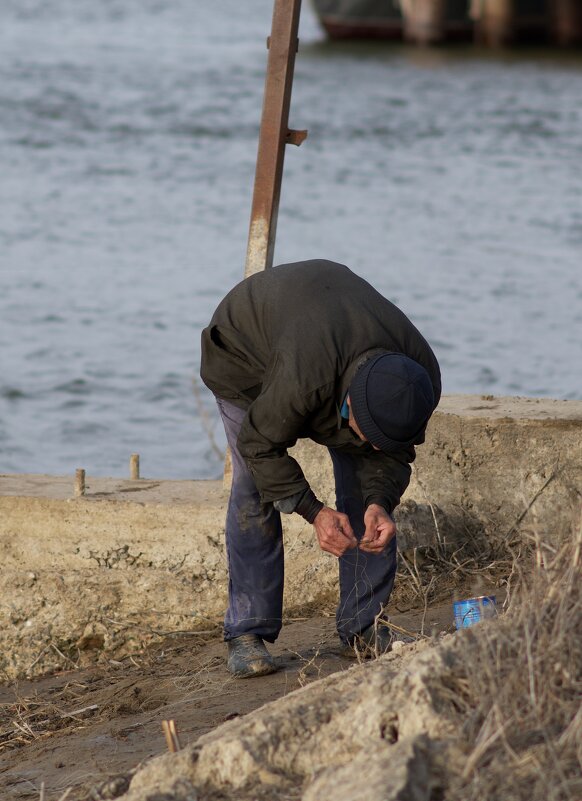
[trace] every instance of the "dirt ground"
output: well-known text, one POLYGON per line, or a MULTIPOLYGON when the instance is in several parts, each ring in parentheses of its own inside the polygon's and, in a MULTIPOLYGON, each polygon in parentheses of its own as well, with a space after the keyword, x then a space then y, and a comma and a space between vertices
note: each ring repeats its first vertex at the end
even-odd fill
MULTIPOLYGON (((73 670, 0 688, 0 798, 5 799, 32 799, 79 801, 111 797, 96 791, 109 779, 131 772, 137 765, 167 749, 161 725, 162 720, 174 719, 183 746, 227 720, 243 715, 310 682, 354 666, 354 660, 341 655, 332 616, 289 621, 272 651, 280 669, 273 675, 251 680, 233 680, 226 671, 224 661, 225 649, 220 633, 180 635, 166 639, 143 655, 81 671, 73 670)), ((420 630, 435 633, 452 630, 452 604, 391 616, 391 622, 417 635, 420 630)))

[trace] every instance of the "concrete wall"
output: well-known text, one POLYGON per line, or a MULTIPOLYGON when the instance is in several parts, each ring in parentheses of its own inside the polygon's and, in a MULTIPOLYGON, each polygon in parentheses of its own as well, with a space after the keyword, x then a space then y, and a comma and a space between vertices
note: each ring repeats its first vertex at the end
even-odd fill
MULTIPOLYGON (((168 632, 213 626, 223 613, 226 594, 226 567, 223 524, 228 496, 221 481, 182 481, 87 479, 87 495, 73 498, 74 477, 0 476, 0 556, 3 566, 0 582, 0 676, 13 677, 127 653, 168 632)), ((470 396, 446 396, 429 426, 426 444, 419 449, 411 484, 399 513, 402 549, 429 543, 436 537, 433 512, 437 512, 442 535, 459 538, 466 529, 463 521, 497 535, 542 530, 562 537, 579 518, 582 481, 582 402, 470 396)), ((337 582, 337 560, 319 550, 310 527, 295 515, 286 518, 286 611, 291 614, 331 607, 335 601, 337 582)), ((333 503, 333 480, 326 450, 304 442, 294 450, 321 499, 333 503)))

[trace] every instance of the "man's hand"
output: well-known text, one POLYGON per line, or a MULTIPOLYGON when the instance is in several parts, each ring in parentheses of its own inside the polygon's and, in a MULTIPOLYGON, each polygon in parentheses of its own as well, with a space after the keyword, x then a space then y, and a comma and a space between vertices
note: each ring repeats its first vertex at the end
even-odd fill
POLYGON ((355 537, 347 515, 324 506, 314 519, 313 523, 321 549, 338 557, 344 554, 346 551, 357 547, 357 541, 355 537))
POLYGON ((377 554, 382 552, 387 545, 396 534, 396 526, 393 520, 386 510, 381 506, 377 504, 371 504, 366 510, 364 515, 365 533, 359 544, 360 549, 366 552, 377 554))

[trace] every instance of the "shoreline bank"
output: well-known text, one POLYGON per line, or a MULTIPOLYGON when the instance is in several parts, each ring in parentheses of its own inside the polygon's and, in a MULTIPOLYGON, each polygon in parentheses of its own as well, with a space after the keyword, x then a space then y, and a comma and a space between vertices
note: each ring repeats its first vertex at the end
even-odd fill
MULTIPOLYGON (((74 497, 74 475, 63 477, 23 475, 0 476, 0 548, 3 564, 0 592, 2 657, 0 673, 5 681, 59 669, 69 662, 90 664, 102 655, 117 656, 141 650, 159 634, 208 628, 218 623, 225 605, 227 583, 224 547, 224 520, 228 495, 223 481, 167 481, 143 478, 134 480, 92 478, 88 469, 85 497, 74 497)), ((429 547, 443 539, 450 544, 466 538, 533 537, 537 530, 557 539, 579 520, 582 479, 582 402, 485 396, 446 396, 430 423, 425 444, 419 448, 410 486, 397 513, 401 550, 429 547)), ((332 608, 337 591, 337 567, 334 559, 318 549, 310 526, 296 516, 285 517, 286 576, 285 607, 287 615, 314 614, 332 608)), ((318 497, 333 503, 333 480, 326 450, 303 441, 294 451, 318 497)))

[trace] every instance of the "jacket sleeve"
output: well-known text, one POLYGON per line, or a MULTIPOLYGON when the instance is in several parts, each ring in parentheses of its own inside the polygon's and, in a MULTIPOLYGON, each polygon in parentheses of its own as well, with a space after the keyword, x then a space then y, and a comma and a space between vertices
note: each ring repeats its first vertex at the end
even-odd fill
POLYGON ((297 380, 286 376, 281 358, 276 356, 264 379, 261 393, 251 404, 241 427, 237 445, 254 479, 262 501, 266 502, 280 500, 298 494, 304 494, 306 501, 313 501, 314 496, 299 464, 288 453, 288 449, 294 445, 301 434, 307 428, 310 415, 317 409, 320 402, 320 391, 304 394, 297 388, 297 380))
POLYGON ((397 507, 404 492, 409 484, 411 473, 410 463, 415 460, 415 452, 414 447, 388 454, 375 450, 368 445, 364 448, 358 448, 358 453, 354 455, 356 462, 356 471, 361 483, 364 505, 364 509, 374 503, 383 507, 390 513, 397 507))

